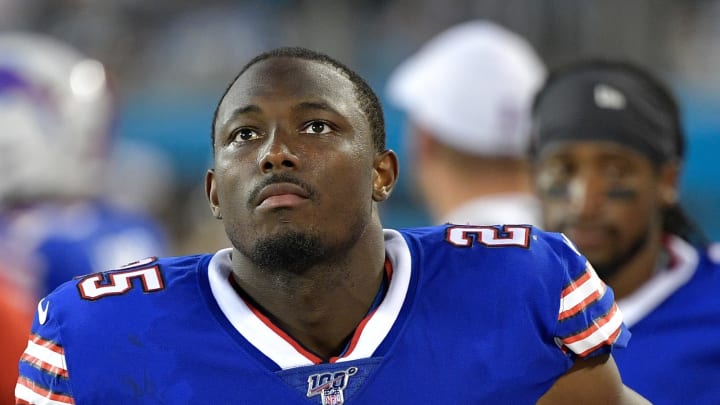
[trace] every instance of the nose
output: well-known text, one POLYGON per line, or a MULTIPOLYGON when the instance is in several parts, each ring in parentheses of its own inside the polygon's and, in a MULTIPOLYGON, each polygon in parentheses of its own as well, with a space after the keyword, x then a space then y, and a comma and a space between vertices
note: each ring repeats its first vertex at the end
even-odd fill
POLYGON ((264 173, 281 170, 298 170, 300 162, 298 157, 292 150, 288 142, 288 135, 279 130, 275 130, 271 135, 267 137, 267 141, 263 148, 259 154, 258 165, 261 172, 264 173))
POLYGON ((571 214, 578 218, 591 218, 599 214, 602 209, 604 194, 604 186, 598 178, 591 177, 578 177, 573 179, 568 186, 568 192, 569 210, 571 214))

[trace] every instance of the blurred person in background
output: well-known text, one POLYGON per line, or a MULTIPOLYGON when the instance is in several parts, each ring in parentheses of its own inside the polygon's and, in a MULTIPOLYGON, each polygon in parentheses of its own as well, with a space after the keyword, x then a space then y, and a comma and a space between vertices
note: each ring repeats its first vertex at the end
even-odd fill
POLYGON ((685 138, 676 100, 666 85, 641 67, 617 61, 587 61, 564 67, 552 73, 533 105, 535 181, 542 204, 544 226, 547 230, 564 232, 593 264, 599 275, 615 292, 626 323, 633 334, 633 340, 627 349, 613 353, 625 383, 656 404, 717 404, 720 396, 720 245, 708 243, 698 228, 687 219, 678 203, 678 185, 685 152, 685 138))
POLYGON ((524 38, 490 21, 477 20, 459 24, 439 34, 399 66, 390 76, 387 89, 389 100, 407 114, 410 157, 413 176, 434 222, 486 224, 538 224, 540 219, 538 202, 532 192, 532 184, 527 152, 529 137, 530 108, 532 99, 545 78, 545 67, 533 48, 524 38))
POLYGON ((152 218, 144 213, 121 208, 107 198, 105 186, 111 179, 106 171, 115 140, 113 130, 116 108, 114 96, 108 85, 107 73, 103 64, 82 54, 69 45, 51 37, 29 32, 6 32, 0 35, 0 170, 3 174, 0 178, 0 243, 3 249, 24 257, 34 266, 18 271, 11 269, 10 277, 27 279, 30 273, 32 282, 23 281, 34 297, 42 297, 63 282, 75 276, 111 269, 141 257, 164 255, 168 249, 165 230, 152 218))

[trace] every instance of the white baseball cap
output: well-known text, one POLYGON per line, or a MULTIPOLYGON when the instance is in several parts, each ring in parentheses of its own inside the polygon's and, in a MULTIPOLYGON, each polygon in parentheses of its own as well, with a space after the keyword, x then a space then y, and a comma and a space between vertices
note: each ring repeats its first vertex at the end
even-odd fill
POLYGON ((446 30, 429 41, 415 54, 399 65, 391 75, 387 87, 389 101, 407 113, 411 120, 432 131, 437 139, 448 146, 474 154, 494 156, 526 156, 530 136, 530 111, 533 98, 545 79, 546 73, 545 66, 529 42, 520 36, 490 21, 476 20, 459 24, 446 30))

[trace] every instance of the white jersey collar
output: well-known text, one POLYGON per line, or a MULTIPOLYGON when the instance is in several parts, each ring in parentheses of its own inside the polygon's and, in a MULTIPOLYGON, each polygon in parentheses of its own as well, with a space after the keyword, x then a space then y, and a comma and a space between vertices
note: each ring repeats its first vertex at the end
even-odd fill
MULTIPOLYGON (((313 365, 313 361, 304 355, 289 342, 254 314, 245 302, 235 291, 228 280, 231 270, 230 256, 233 248, 219 250, 213 257, 208 266, 208 274, 211 290, 217 304, 225 316, 238 332, 257 349, 273 361, 282 369, 313 365)), ((411 276, 411 255, 405 239, 399 232, 392 230, 385 230, 385 238, 386 254, 392 265, 393 275, 385 297, 375 312, 365 325, 353 350, 335 361, 341 362, 371 357, 375 351, 389 333, 395 323, 406 298, 411 276)))
POLYGON ((666 246, 672 258, 670 267, 658 270, 653 277, 647 281, 639 288, 629 295, 617 301, 618 305, 622 312, 626 326, 631 327, 644 318, 659 306, 671 295, 690 280, 696 271, 699 260, 698 251, 690 244, 678 237, 670 235, 666 242, 666 246))

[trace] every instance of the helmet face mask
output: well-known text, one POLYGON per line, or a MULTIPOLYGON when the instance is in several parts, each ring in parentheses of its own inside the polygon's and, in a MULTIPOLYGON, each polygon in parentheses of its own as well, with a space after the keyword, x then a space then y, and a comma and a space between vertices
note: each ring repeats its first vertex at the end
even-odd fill
POLYGON ((113 101, 102 64, 83 55, 67 45, 50 38, 35 34, 9 33, 0 35, 0 173, 0 204, 25 203, 40 199, 55 198, 67 199, 94 195, 100 188, 103 163, 107 156, 111 133, 110 129, 113 113, 113 101))

